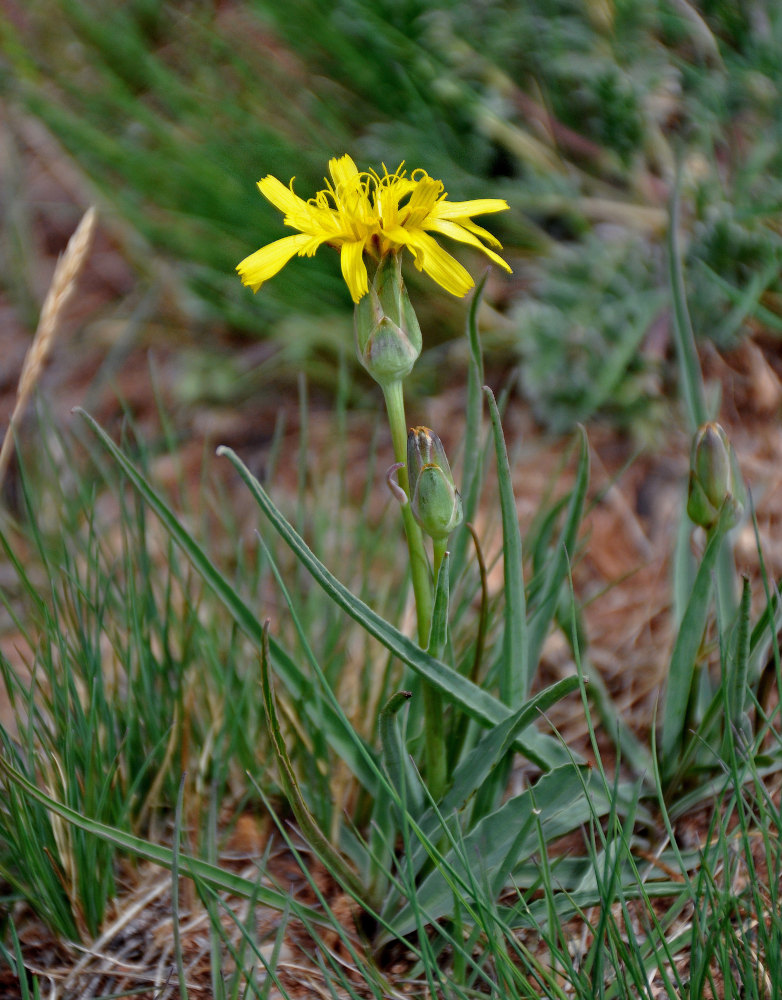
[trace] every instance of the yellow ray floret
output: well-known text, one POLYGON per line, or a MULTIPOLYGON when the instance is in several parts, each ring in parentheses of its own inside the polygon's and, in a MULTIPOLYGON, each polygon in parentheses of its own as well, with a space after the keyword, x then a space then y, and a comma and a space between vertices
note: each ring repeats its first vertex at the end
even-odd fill
POLYGON ((475 247, 508 272, 512 269, 491 247, 502 249, 495 237, 472 221, 472 216, 508 209, 506 200, 489 198, 450 203, 441 183, 419 169, 409 175, 401 167, 393 174, 360 173, 349 154, 329 161, 331 180, 326 179, 326 188, 306 202, 293 192, 293 179, 288 188, 270 174, 257 183, 262 194, 284 214, 284 223, 299 233, 273 242, 245 258, 236 268, 244 284, 256 291, 294 256, 312 256, 323 242, 340 250, 342 273, 354 302, 358 302, 368 290, 368 275, 364 257, 365 253, 376 259, 409 248, 417 268, 424 271, 453 295, 464 296, 475 284, 463 266, 441 247, 431 232, 475 247))

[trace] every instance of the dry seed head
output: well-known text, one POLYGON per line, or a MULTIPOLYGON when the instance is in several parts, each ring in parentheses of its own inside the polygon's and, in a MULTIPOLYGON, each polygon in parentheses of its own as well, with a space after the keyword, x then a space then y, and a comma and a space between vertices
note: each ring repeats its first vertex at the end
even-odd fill
POLYGON ((13 428, 18 422, 41 375, 55 338, 61 316, 75 289, 77 277, 88 255, 96 221, 96 210, 91 206, 84 215, 55 268, 51 283, 43 304, 36 332, 23 364, 17 391, 16 401, 0 451, 0 482, 1 486, 10 458, 13 445, 13 428))
POLYGON ((18 390, 18 400, 28 397, 36 383, 50 351, 60 318, 75 289, 76 279, 88 255, 96 220, 96 210, 92 206, 85 214, 76 230, 71 237, 63 254, 56 265, 50 286, 43 304, 36 333, 23 365, 18 390))

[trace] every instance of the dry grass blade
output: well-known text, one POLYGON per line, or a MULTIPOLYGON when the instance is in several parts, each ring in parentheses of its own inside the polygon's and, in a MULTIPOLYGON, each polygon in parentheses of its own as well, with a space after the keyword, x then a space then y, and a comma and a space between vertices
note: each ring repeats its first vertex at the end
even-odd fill
POLYGON ((48 292, 44 301, 35 335, 24 360, 17 390, 17 397, 0 451, 0 488, 3 482, 13 450, 14 430, 26 407, 42 372, 52 347, 61 317, 75 289, 77 277, 88 255, 96 222, 96 210, 91 206, 84 215, 57 264, 48 292))

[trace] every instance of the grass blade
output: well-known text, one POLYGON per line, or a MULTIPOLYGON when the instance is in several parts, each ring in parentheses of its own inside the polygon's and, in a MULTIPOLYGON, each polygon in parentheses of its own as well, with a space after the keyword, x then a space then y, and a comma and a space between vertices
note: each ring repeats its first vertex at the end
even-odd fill
POLYGON ((725 505, 704 552, 680 626, 671 658, 665 696, 661 743, 664 776, 669 777, 681 744, 689 704, 696 657, 704 631, 712 587, 712 576, 723 539, 728 530, 732 513, 725 505))
MULTIPOLYGON (((174 851, 84 816, 45 794, 0 756, 0 771, 30 797, 67 822, 135 856, 159 865, 171 871, 175 866, 174 851)), ((247 879, 196 858, 182 855, 179 859, 179 869, 181 874, 198 878, 216 889, 233 893, 243 898, 257 898, 260 904, 282 912, 287 908, 302 919, 324 923, 323 916, 305 905, 292 900, 285 894, 256 884, 253 880, 247 879)))
POLYGON ((456 578, 464 567, 469 541, 467 526, 474 519, 483 480, 484 451, 481 445, 482 403, 483 398, 481 389, 484 381, 483 360, 477 322, 477 315, 488 273, 487 271, 478 282, 470 303, 467 324, 467 336, 470 359, 467 374, 466 417, 462 456, 461 494, 463 503, 464 523, 455 536, 452 546, 452 574, 456 578))
POLYGON ((268 627, 264 627, 264 640, 261 658, 261 676, 264 711, 278 769, 280 783, 293 812, 301 832, 318 856, 356 898, 363 899, 365 895, 364 887, 319 827, 300 792, 294 771, 283 740, 278 719, 274 694, 270 679, 269 664, 268 627))
POLYGON ((569 500, 565 522, 551 557, 547 560, 548 566, 535 610, 531 614, 528 637, 528 655, 530 664, 536 664, 551 621, 555 614, 563 581, 569 577, 571 559, 573 555, 582 518, 589 479, 589 451, 586 433, 583 427, 579 427, 580 442, 581 446, 575 484, 569 500))
POLYGON ((673 307, 673 331, 681 381, 681 386, 690 426, 693 432, 707 421, 707 415, 702 376, 698 358, 694 335, 687 305, 678 231, 681 172, 678 172, 671 199, 667 242, 669 278, 673 307))
POLYGON ((725 679, 729 720, 729 725, 746 735, 749 731, 749 721, 746 716, 746 708, 749 691, 748 672, 750 645, 750 612, 751 591, 749 579, 744 577, 735 643, 735 655, 732 662, 728 660, 728 674, 725 679))
MULTIPOLYGON (((263 645, 263 629, 255 614, 242 599, 231 584, 217 569, 206 554, 140 472, 93 418, 78 407, 75 412, 80 414, 158 518, 201 576, 227 608, 241 629, 261 652, 263 645)), ((288 653, 271 635, 269 645, 271 660, 276 672, 299 703, 303 704, 313 723, 324 728, 335 751, 345 760, 362 783, 370 789, 375 785, 376 773, 367 760, 368 750, 356 744, 357 736, 344 718, 330 705, 320 702, 315 713, 312 695, 312 681, 302 672, 288 653)))
POLYGON ((521 535, 507 452, 496 401, 492 390, 484 385, 484 392, 488 403, 494 439, 501 511, 503 543, 504 593, 505 599, 503 645, 500 678, 500 700, 514 708, 521 704, 528 692, 531 684, 530 665, 527 643, 526 602, 524 588, 521 535))
MULTIPOLYGON (((426 772, 426 780, 432 795, 437 802, 442 798, 448 780, 448 756, 446 752, 444 715, 441 693, 425 681, 422 686, 424 709, 424 729, 426 772)), ((428 647, 428 654, 438 660, 443 656, 447 641, 448 619, 450 597, 449 576, 450 557, 447 551, 443 555, 437 576, 428 647)))
MULTIPOLYGON (((589 819, 592 807, 584 791, 586 776, 582 777, 578 768, 568 764, 556 769, 540 778, 534 787, 507 801, 495 812, 487 816, 465 836, 461 850, 448 852, 443 865, 425 878, 417 893, 417 903, 426 913, 429 920, 444 916, 453 905, 453 878, 469 881, 470 873, 463 858, 480 859, 480 864, 491 877, 494 884, 507 883, 520 856, 532 854, 537 844, 537 831, 531 822, 534 811, 539 810, 547 841, 568 831, 589 819), (512 865, 503 873, 498 873, 497 868, 503 858, 512 865), (519 839, 516 835, 520 828, 527 829, 527 835, 519 839), (511 844, 515 850, 512 859, 509 854, 511 844)), ((393 921, 394 932, 402 936, 415 928, 412 909, 409 904, 402 908, 393 921)))

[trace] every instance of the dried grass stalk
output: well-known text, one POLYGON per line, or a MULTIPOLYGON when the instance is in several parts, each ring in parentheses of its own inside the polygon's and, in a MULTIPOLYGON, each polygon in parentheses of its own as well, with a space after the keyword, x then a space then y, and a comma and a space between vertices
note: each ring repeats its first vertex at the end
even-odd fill
POLYGON ((0 451, 0 488, 3 482, 13 450, 14 440, 14 430, 24 411, 43 370, 54 341, 62 315, 75 289, 77 277, 88 255, 96 221, 96 209, 92 207, 85 213, 56 266, 48 292, 44 301, 35 335, 24 360, 17 390, 17 398, 0 451))

